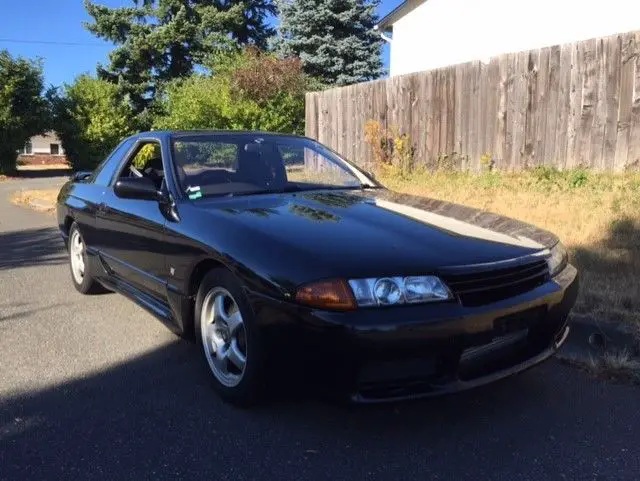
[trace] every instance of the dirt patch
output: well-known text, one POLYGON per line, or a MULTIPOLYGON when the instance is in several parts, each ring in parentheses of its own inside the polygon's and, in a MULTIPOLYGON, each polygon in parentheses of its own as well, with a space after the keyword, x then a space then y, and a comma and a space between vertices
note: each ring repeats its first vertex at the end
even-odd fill
POLYGON ((21 191, 14 193, 11 200, 14 204, 26 206, 35 210, 52 214, 55 212, 55 206, 59 190, 60 189, 28 190, 21 191))
POLYGON ((17 167, 18 172, 23 171, 30 171, 53 170, 70 170, 69 164, 60 163, 58 164, 44 164, 22 165, 17 167))

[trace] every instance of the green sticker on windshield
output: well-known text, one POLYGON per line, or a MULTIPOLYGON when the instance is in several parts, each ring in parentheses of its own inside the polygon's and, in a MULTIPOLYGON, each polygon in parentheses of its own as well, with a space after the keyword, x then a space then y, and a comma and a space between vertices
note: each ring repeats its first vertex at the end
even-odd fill
POLYGON ((190 200, 194 200, 202 197, 202 193, 200 191, 196 191, 198 192, 190 193, 188 196, 190 200))

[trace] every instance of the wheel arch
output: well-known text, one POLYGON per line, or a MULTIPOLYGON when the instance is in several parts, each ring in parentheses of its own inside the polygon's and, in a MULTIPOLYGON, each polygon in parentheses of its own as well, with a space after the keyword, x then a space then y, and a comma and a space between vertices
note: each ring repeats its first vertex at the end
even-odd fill
POLYGON ((64 219, 62 229, 63 227, 63 232, 67 237, 69 233, 72 225, 75 221, 75 219, 68 213, 67 213, 64 219))
POLYGON ((195 298, 201 283, 207 273, 214 269, 223 268, 231 272, 231 270, 221 261, 211 258, 207 258, 199 261, 193 268, 190 273, 187 288, 187 293, 190 298, 195 298))
POLYGON ((212 258, 207 258, 199 260, 194 266, 189 273, 186 285, 186 291, 177 302, 181 304, 178 309, 181 311, 180 317, 182 321, 180 329, 186 337, 192 337, 194 334, 195 306, 195 299, 200 285, 207 273, 214 269, 221 268, 231 271, 224 263, 212 258))

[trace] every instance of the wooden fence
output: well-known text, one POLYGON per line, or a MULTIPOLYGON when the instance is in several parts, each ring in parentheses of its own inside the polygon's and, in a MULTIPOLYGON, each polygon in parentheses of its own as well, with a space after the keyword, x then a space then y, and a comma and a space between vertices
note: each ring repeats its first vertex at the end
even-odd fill
POLYGON ((460 167, 478 170, 482 162, 491 161, 497 169, 515 170, 543 165, 564 168, 582 166, 600 170, 620 171, 640 165, 640 31, 531 51, 507 54, 493 58, 486 64, 479 61, 308 94, 306 98, 306 134, 335 149, 347 158, 365 166, 371 166, 372 153, 363 136, 367 120, 376 120, 385 128, 395 127, 409 136, 414 149, 414 163, 434 167, 444 159, 459 159, 460 167))

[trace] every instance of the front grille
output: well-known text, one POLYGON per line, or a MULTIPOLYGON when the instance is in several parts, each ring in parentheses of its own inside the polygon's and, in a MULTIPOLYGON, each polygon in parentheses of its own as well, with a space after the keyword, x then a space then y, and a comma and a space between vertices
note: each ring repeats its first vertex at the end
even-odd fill
POLYGON ((517 266, 487 271, 461 274, 442 275, 443 279, 455 295, 464 306, 478 306, 492 303, 530 291, 545 283, 549 277, 547 261, 543 259, 517 266))

